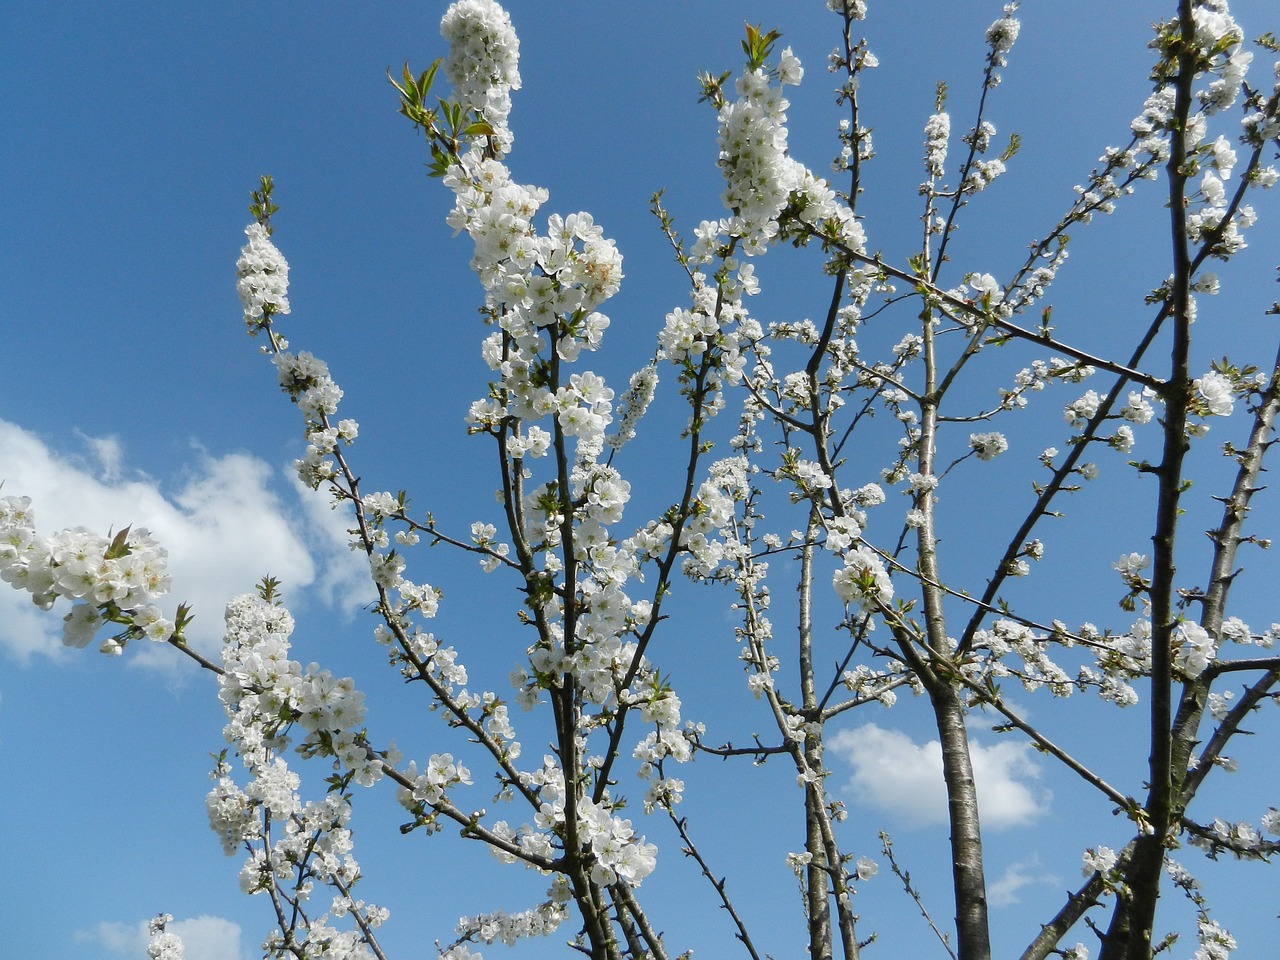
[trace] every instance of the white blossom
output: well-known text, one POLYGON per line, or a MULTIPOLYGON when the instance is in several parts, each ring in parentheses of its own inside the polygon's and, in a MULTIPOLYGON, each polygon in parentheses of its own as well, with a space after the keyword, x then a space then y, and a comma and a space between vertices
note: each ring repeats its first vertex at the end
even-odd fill
POLYGON ((502 152, 510 151, 512 137, 507 122, 511 108, 510 93, 521 88, 521 80, 518 68, 519 42, 506 11, 494 0, 459 0, 449 7, 441 20, 440 32, 449 43, 449 52, 444 64, 445 74, 454 85, 455 95, 464 108, 478 112, 496 130, 494 139, 502 152))
POLYGON ((265 315, 290 313, 288 296, 288 263, 270 239, 266 227, 256 221, 245 228, 248 243, 242 248, 236 267, 237 275, 237 291, 243 307, 245 323, 255 327, 265 315))
POLYGON ((989 461, 1008 449, 1008 444, 1003 434, 996 432, 990 432, 970 435, 969 442, 970 447, 974 450, 980 460, 989 461))

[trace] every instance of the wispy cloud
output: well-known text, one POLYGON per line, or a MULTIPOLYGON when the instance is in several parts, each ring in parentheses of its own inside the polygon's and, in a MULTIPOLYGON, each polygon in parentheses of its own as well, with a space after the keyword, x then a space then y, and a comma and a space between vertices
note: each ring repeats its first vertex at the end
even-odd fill
POLYGON ((1024 887, 1042 885, 1057 885, 1061 882, 1059 878, 1042 870, 1038 859, 1035 855, 1009 864, 998 879, 988 886, 988 898, 993 907, 1011 906, 1020 902, 1018 894, 1024 887))
MULTIPOLYGON (((181 938, 184 946, 184 960, 247 960, 248 953, 241 944, 241 930, 237 923, 218 917, 206 915, 200 917, 171 921, 165 929, 181 938)), ((132 925, 118 922, 100 923, 91 932, 78 934, 76 939, 98 943, 113 955, 129 960, 145 957, 149 937, 147 919, 132 925)))
MULTIPOLYGON (((38 533, 47 534, 66 527, 83 526, 102 534, 128 526, 148 528, 168 551, 174 587, 168 605, 170 614, 179 602, 189 603, 197 616, 188 634, 195 647, 212 653, 221 641, 223 608, 231 597, 251 590, 264 574, 281 578, 292 597, 307 586, 340 603, 352 601, 357 570, 334 534, 335 517, 319 526, 309 502, 323 499, 308 490, 300 505, 286 504, 273 490, 273 470, 261 460, 241 453, 215 457, 197 451, 172 487, 128 467, 122 445, 114 438, 85 438, 89 456, 75 460, 54 452, 40 438, 16 425, 0 419, 0 494, 31 497, 38 533)), ((0 585, 0 646, 22 659, 36 653, 55 656, 60 652, 61 621, 57 608, 49 614, 35 608, 27 594, 0 585)), ((172 662, 142 653, 141 660, 172 662)))
MULTIPOLYGON (((870 723, 858 728, 839 732, 827 742, 833 751, 853 767, 847 786, 848 793, 856 802, 891 813, 907 825, 916 827, 947 822, 947 801, 943 776, 941 744, 936 739, 917 744, 906 734, 870 723)), ((1051 795, 1037 783, 1040 771, 1024 744, 1003 740, 987 746, 971 739, 972 760, 984 827, 998 828, 1029 824, 1047 813, 1051 795)))
POLYGON ((345 502, 335 507, 332 497, 322 491, 314 491, 304 485, 296 475, 291 475, 291 482, 306 523, 305 527, 306 541, 311 548, 326 558, 312 589, 323 602, 345 609, 357 608, 371 601, 371 592, 368 561, 364 552, 348 549, 351 536, 349 529, 355 524, 345 502))

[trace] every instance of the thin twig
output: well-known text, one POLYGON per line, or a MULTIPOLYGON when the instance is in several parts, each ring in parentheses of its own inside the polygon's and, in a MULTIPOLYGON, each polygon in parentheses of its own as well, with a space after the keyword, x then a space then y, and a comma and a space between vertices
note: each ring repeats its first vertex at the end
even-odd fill
POLYGON ((889 862, 891 870, 901 881, 907 894, 913 899, 927 924, 937 937, 952 960, 956 960, 956 955, 949 941, 949 936, 941 932, 932 918, 919 893, 912 884, 909 872, 902 870, 893 854, 891 837, 882 830, 879 834, 882 845, 882 849, 889 862))

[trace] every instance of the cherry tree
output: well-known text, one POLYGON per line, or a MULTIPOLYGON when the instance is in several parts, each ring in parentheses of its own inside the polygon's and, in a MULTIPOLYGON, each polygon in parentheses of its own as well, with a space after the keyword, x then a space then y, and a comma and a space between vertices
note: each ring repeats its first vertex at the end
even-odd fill
MULTIPOLYGON (((1280 813, 1272 806, 1241 822, 1219 816, 1205 785, 1237 770, 1230 749, 1279 695, 1278 623, 1248 624, 1238 594, 1266 590, 1246 569, 1268 540, 1248 523, 1280 405, 1280 361, 1213 312, 1219 266, 1244 249, 1275 169, 1280 123, 1280 46, 1270 34, 1252 42, 1221 0, 1180 0, 1151 38, 1150 96, 1084 179, 1059 219, 1030 234, 1024 262, 1002 275, 982 271, 959 226, 1018 155, 1018 137, 999 138, 992 117, 1020 25, 1013 2, 986 29, 977 111, 954 137, 944 84, 924 124, 917 242, 909 252, 883 250, 862 210, 876 104, 861 102, 860 78, 877 67, 862 0, 830 0, 839 123, 832 169, 817 173, 788 150, 787 88, 813 80, 778 30, 747 25, 738 68, 699 76, 701 96, 716 119, 724 209, 675 212, 656 194, 650 207, 690 295, 659 322, 624 387, 589 369, 611 325, 603 308, 623 283, 623 254, 589 212, 547 213, 548 191, 518 182, 518 41, 509 16, 494 0, 458 0, 440 22, 448 53, 424 69, 392 74, 403 117, 423 139, 431 176, 453 196, 448 224, 469 248, 481 308, 475 331, 488 373, 466 415, 478 452, 466 471, 499 488, 492 515, 473 518, 363 483, 358 428, 325 361, 291 344, 287 241, 269 176, 258 184, 236 269, 244 322, 303 421, 296 473, 348 515, 351 546, 367 558, 376 640, 395 674, 438 716, 439 751, 406 758, 367 715, 358 682, 295 658, 284 586, 269 576, 228 606, 222 657, 211 660, 185 641, 190 609, 160 606, 171 585, 163 547, 146 530, 40 532, 29 496, 0 498, 0 576, 64 618, 66 643, 117 655, 144 639, 167 645, 214 674, 227 720, 207 812, 226 853, 242 858, 241 888, 269 905, 268 957, 388 958, 378 936, 391 911, 361 898, 351 823, 360 788, 395 790, 409 835, 453 834, 504 863, 540 875, 541 898, 516 913, 487 906, 440 932, 439 955, 464 960, 489 944, 550 936, 595 959, 686 956, 679 929, 651 917, 645 894, 681 871, 703 880, 697 916, 716 906, 726 915, 724 953, 760 958, 770 920, 737 909, 733 892, 748 881, 708 858, 681 803, 697 757, 732 765, 740 791, 779 766, 794 776, 793 851, 777 872, 797 881, 809 956, 848 959, 895 947, 893 926, 859 908, 859 890, 895 875, 948 956, 970 960, 993 955, 982 811, 970 732, 983 723, 1032 746, 1117 816, 1081 856, 1082 879, 1055 911, 1020 930, 1023 959, 1148 960, 1194 930, 1196 958, 1225 958, 1236 944, 1194 876, 1204 859, 1266 860, 1280 848, 1280 813), (873 818, 851 814, 833 786, 832 743, 852 710, 891 707, 926 712, 937 732, 950 828, 951 904, 932 910, 873 818), (1121 210, 1135 191, 1161 193, 1168 229, 1136 258, 1154 286, 1145 302, 1125 305, 1120 352, 1095 348, 1096 330, 1052 299, 1055 279, 1092 221, 1121 210), (1120 496, 1133 550, 1093 562, 1113 567, 1113 590, 1096 596, 1028 589, 1082 498, 1120 496), (725 680, 725 704, 693 717, 665 669, 691 594, 732 612, 738 663, 725 680), (427 571, 446 556, 480 569, 489 593, 507 592, 511 629, 503 638, 438 635, 431 624, 444 600, 427 571), (749 305, 786 246, 826 304, 820 316, 760 320, 749 305), (1069 744, 1073 716, 1102 710, 1141 744, 1146 763, 1117 779, 1102 772, 1108 744, 1069 744), (638 436, 663 432, 661 508, 637 518, 631 504, 638 436), (991 514, 978 547, 946 541, 1003 468, 1022 485, 991 514), (501 642, 511 664, 508 688, 475 686, 467 667, 481 645, 501 642), (1037 453, 1011 451, 1006 426, 1039 411, 1037 453), (750 710, 759 731, 744 741, 722 732, 732 713, 750 710), (1022 703, 1034 694, 1070 702, 1033 723, 1022 703), (682 409, 677 421, 645 416, 662 401, 682 409), (1213 508, 1206 547, 1192 524, 1213 508)), ((151 957, 173 960, 182 948, 161 915, 151 926, 151 957)))

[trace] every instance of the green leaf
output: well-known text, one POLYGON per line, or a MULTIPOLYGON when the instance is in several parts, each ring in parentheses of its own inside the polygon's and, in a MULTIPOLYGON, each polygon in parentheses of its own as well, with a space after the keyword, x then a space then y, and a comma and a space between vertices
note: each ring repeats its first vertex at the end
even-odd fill
POLYGON ((281 601, 282 595, 280 591, 281 581, 273 576, 267 575, 260 580, 257 586, 257 591, 261 599, 266 602, 278 604, 281 601))
POLYGON ((442 61, 438 57, 420 77, 418 83, 417 88, 421 99, 425 99, 427 93, 430 89, 434 81, 435 76, 442 61))
POLYGON ((1009 161, 1018 151, 1021 146, 1021 139, 1020 135, 1016 133, 1012 133, 1010 137, 1008 145, 1002 154, 1000 159, 1005 162, 1009 161))
POLYGON ((118 559, 128 556, 131 552, 126 542, 131 528, 126 525, 115 537, 104 554, 104 558, 109 560, 118 559))
POLYGON ((746 31, 746 38, 742 43, 742 47, 747 56, 748 62, 748 69, 753 70, 761 68, 767 59, 775 43, 782 35, 777 29, 771 30, 767 33, 761 33, 760 28, 747 23, 745 27, 746 31))

